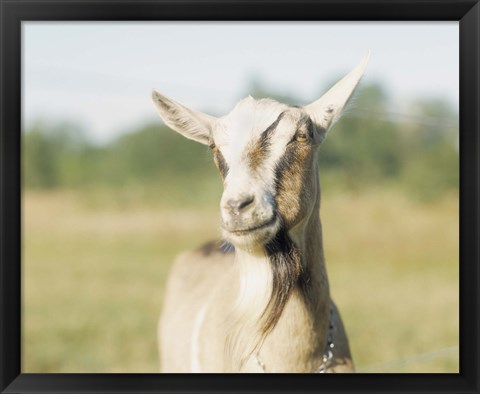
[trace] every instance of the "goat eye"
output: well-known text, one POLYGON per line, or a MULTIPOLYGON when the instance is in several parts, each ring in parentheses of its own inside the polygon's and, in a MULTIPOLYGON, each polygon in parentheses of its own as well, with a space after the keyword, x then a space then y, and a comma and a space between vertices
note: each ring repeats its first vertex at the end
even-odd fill
POLYGON ((306 142, 308 138, 306 134, 302 133, 301 134, 297 134, 295 138, 297 140, 295 141, 302 142, 306 142))
POLYGON ((217 146, 213 143, 209 145, 209 147, 212 151, 213 152, 217 152, 219 150, 217 146))

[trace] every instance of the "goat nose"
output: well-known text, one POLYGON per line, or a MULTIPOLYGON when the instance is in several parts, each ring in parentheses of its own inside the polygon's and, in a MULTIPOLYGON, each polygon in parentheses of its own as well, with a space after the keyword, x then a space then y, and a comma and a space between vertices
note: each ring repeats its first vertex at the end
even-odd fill
POLYGON ((242 195, 237 199, 228 199, 226 202, 226 206, 230 211, 235 212, 239 212, 244 210, 250 206, 251 206, 254 201, 254 196, 252 195, 242 195))

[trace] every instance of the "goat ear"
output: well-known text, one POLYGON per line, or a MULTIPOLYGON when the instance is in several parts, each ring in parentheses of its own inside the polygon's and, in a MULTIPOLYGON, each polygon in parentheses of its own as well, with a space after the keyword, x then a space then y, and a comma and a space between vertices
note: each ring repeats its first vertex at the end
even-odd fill
POLYGON ((207 145, 209 144, 211 131, 216 120, 216 118, 198 111, 193 110, 186 107, 153 90, 152 96, 156 109, 160 116, 169 127, 181 134, 187 138, 201 143, 207 145))
POLYGON ((343 109, 359 83, 364 73, 368 63, 370 55, 369 50, 361 62, 351 71, 324 94, 321 98, 303 108, 308 113, 319 130, 319 137, 321 142, 325 137, 327 132, 339 117, 343 109))

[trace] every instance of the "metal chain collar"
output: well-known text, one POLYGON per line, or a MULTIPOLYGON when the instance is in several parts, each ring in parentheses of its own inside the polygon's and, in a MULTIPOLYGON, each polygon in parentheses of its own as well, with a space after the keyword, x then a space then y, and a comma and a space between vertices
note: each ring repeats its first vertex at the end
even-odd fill
MULTIPOLYGON (((329 316, 329 327, 327 336, 327 340, 324 351, 322 359, 322 364, 312 373, 326 373, 326 371, 330 365, 333 358, 333 348, 335 347, 334 342, 334 335, 335 327, 333 323, 333 309, 334 308, 330 307, 329 316)), ((255 359, 256 363, 261 367, 263 372, 265 373, 267 372, 265 363, 261 360, 259 356, 259 352, 256 353, 255 359)))
POLYGON ((318 369, 313 372, 315 373, 326 373, 327 368, 329 367, 333 358, 334 339, 334 335, 335 327, 333 323, 333 309, 334 308, 330 307, 329 320, 329 326, 327 338, 327 342, 325 347, 322 359, 322 363, 318 369))

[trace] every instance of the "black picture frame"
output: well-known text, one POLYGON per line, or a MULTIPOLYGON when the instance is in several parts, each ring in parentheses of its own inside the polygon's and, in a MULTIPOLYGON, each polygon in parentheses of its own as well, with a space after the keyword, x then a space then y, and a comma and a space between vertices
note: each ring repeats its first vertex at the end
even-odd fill
MULTIPOLYGON (((127 0, 119 1, 97 0, 0 0, 1 23, 0 170, 0 292, 1 296, 0 343, 0 393, 91 392, 153 393, 222 392, 319 392, 387 392, 404 393, 412 392, 479 393, 479 388, 479 250, 478 244, 479 192, 479 132, 480 6, 477 1, 467 0, 357 0, 327 0, 272 1, 226 0, 222 1, 202 0, 127 0), (20 166, 21 142, 21 21, 81 21, 221 20, 226 21, 259 20, 416 21, 459 21, 460 27, 460 300, 460 372, 456 374, 366 374, 339 375, 295 374, 21 374, 21 175, 20 166)), ((372 338, 372 346, 381 339, 372 338)))

